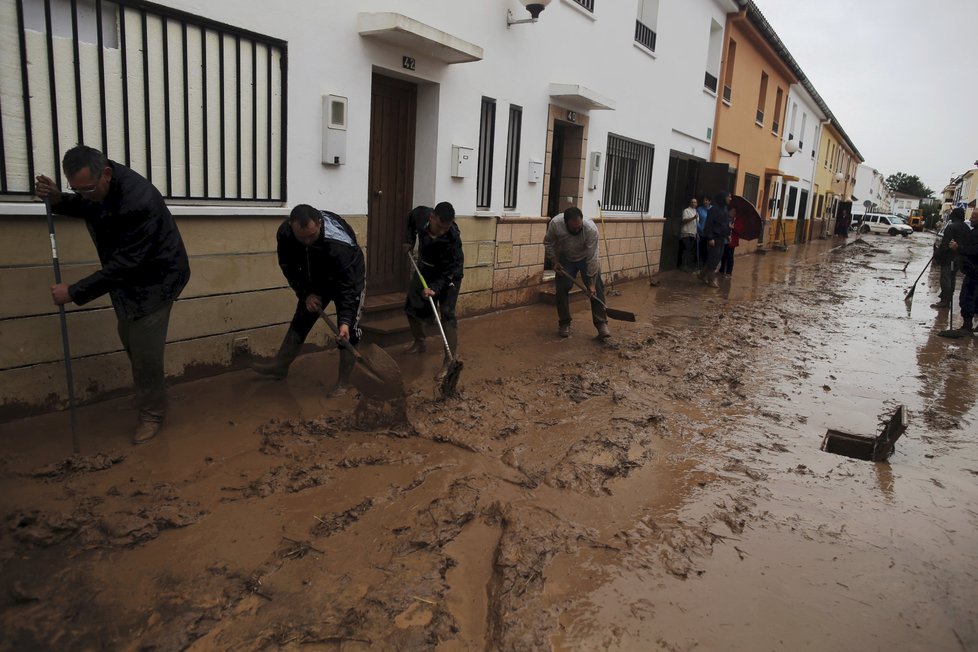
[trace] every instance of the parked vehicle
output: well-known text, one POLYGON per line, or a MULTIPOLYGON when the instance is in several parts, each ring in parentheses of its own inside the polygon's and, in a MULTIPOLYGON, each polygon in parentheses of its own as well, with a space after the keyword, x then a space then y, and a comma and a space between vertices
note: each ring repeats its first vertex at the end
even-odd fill
POLYGON ((914 231, 923 231, 924 227, 924 220, 921 208, 917 208, 918 209, 911 209, 909 217, 907 221, 914 231))
POLYGON ((873 233, 888 234, 892 236, 899 235, 907 237, 913 233, 913 228, 897 215, 890 214, 866 213, 860 223, 858 232, 864 234, 873 233))

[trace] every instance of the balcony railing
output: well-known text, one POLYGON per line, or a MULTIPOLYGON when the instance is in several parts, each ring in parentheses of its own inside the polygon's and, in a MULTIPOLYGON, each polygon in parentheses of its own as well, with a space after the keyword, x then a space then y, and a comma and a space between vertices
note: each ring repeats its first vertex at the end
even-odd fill
POLYGON ((705 75, 704 86, 711 91, 715 93, 717 91, 717 87, 718 81, 716 77, 708 72, 706 72, 705 75))
POLYGON ((654 52, 656 43, 656 32, 640 21, 636 20, 635 41, 639 43, 654 52))

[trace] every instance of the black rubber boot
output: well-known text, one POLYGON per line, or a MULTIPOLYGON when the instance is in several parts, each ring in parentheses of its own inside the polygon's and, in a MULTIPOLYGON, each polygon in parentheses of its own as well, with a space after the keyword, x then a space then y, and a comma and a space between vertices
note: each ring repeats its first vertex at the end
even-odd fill
POLYGON ((251 365, 252 370, 260 374, 270 376, 280 380, 287 377, 289 367, 297 356, 304 342, 302 335, 289 328, 277 354, 270 361, 256 362, 251 365))
POLYGON ((340 397, 346 394, 351 387, 350 378, 356 363, 354 354, 349 349, 343 348, 339 348, 339 355, 338 379, 336 384, 327 396, 332 397, 340 397))
POLYGON ((414 354, 426 353, 425 332, 422 322, 409 317, 408 320, 413 339, 412 345, 407 349, 407 353, 414 354))

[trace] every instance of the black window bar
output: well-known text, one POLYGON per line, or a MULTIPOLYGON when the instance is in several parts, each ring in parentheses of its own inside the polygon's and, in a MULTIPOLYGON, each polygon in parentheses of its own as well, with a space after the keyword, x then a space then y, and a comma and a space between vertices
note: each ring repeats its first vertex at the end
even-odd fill
POLYGON ((517 206, 520 150, 521 146, 521 135, 522 107, 511 105, 509 112, 509 121, 507 142, 504 199, 504 209, 513 209, 517 206))
POLYGON ((655 51, 656 41, 656 32, 640 21, 636 20, 635 41, 652 51, 655 51))
POLYGON ((718 81, 717 77, 708 72, 705 73, 704 85, 706 88, 715 93, 717 91, 718 81))
POLYGON ((606 157, 605 178, 602 201, 603 207, 609 211, 621 211, 644 212, 649 208, 654 146, 625 138, 609 133, 606 157))
POLYGON ((477 208, 487 209, 491 206, 494 133, 496 106, 495 100, 488 98, 483 98, 481 108, 477 179, 477 208))
POLYGON ((732 90, 730 86, 724 84, 723 91, 723 100, 729 104, 731 102, 732 90))
POLYGON ((283 41, 142 0, 15 0, 19 48, 7 54, 18 57, 21 84, 0 86, 0 193, 10 198, 33 195, 35 173, 48 173, 62 186, 60 161, 64 151, 79 142, 100 148, 109 157, 135 169, 156 185, 166 198, 191 201, 278 202, 286 201, 287 43, 283 41))
POLYGON ((593 13, 594 5, 594 0, 574 0, 574 2, 582 7, 588 11, 593 13))

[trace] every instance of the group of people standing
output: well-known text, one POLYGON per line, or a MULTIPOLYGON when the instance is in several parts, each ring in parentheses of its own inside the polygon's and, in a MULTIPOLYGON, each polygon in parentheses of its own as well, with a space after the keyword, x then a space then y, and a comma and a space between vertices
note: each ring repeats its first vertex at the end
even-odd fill
POLYGON ((695 197, 691 198, 688 206, 682 213, 681 224, 682 270, 690 272, 697 272, 702 280, 711 287, 719 287, 717 275, 731 276, 733 270, 735 250, 739 244, 739 235, 736 226, 736 209, 730 205, 732 196, 728 192, 724 191, 717 194, 713 201, 704 196, 702 206, 695 197))
POLYGON ((969 223, 965 221, 965 208, 960 206, 953 209, 940 242, 935 251, 934 260, 940 267, 940 289, 939 301, 930 306, 937 309, 951 308, 958 273, 964 274, 959 297, 959 304, 962 321, 961 331, 975 332, 974 318, 978 310, 978 207, 972 210, 969 223))

